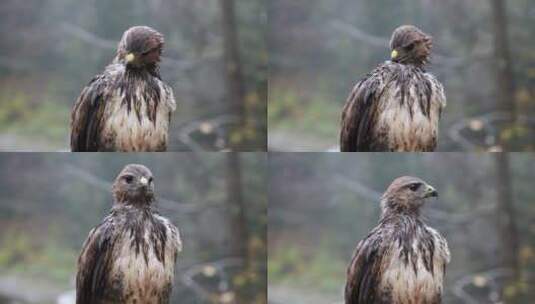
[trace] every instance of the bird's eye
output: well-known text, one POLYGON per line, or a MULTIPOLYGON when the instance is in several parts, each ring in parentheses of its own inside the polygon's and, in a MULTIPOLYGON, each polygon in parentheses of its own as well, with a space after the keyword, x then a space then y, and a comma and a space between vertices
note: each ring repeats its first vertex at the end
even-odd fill
POLYGON ((149 177, 148 181, 150 185, 153 181, 153 177, 149 177))
POLYGON ((143 56, 146 56, 152 52, 154 52, 158 50, 158 47, 156 47, 151 49, 150 49, 142 53, 143 56))
POLYGON ((407 51, 411 51, 413 50, 415 45, 414 43, 410 43, 409 45, 405 46, 405 50, 407 51))
POLYGON ((124 178, 126 182, 127 183, 129 184, 133 182, 134 177, 130 175, 125 176, 124 178))
POLYGON ((420 185, 419 183, 416 183, 409 185, 409 189, 412 191, 414 191, 419 190, 417 189, 421 186, 420 185))

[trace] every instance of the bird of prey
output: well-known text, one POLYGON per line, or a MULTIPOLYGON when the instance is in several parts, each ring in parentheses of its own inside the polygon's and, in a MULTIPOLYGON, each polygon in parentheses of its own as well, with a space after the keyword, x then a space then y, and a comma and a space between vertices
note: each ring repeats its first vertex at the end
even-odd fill
POLYGON ((168 304, 169 302, 174 276, 176 257, 182 246, 178 229, 167 219, 152 211, 152 205, 155 200, 153 175, 150 170, 143 165, 131 164, 123 169, 114 181, 113 188, 114 204, 110 212, 99 225, 92 229, 84 244, 78 260, 76 282, 76 304, 143 303, 168 304))
POLYGON ((164 43, 163 35, 148 26, 135 26, 126 31, 119 42, 116 56, 112 63, 106 67, 103 73, 94 77, 82 91, 75 104, 71 114, 71 151, 165 151, 167 147, 169 126, 172 113, 177 109, 172 89, 161 80, 159 69, 159 63, 164 43))
POLYGON ((446 266, 450 260, 449 248, 445 239, 434 229, 426 225, 420 217, 420 209, 427 198, 437 196, 436 190, 419 178, 404 176, 393 181, 381 198, 382 214, 378 225, 362 240, 358 244, 353 254, 347 273, 347 280, 345 288, 345 304, 441 304, 441 299, 446 266))
POLYGON ((437 145, 438 125, 442 110, 447 105, 443 87, 434 76, 424 71, 424 66, 428 62, 432 46, 431 37, 414 26, 405 25, 399 27, 393 32, 390 43, 391 53, 391 61, 387 61, 376 68, 357 83, 350 94, 343 109, 341 121, 340 148, 342 152, 367 151, 434 151, 437 145))

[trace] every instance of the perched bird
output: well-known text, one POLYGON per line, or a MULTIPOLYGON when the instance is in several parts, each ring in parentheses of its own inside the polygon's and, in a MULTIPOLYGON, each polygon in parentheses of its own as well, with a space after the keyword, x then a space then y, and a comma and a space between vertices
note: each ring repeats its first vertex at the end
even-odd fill
POLYGON ((127 30, 119 43, 116 56, 112 63, 106 67, 103 73, 94 77, 84 89, 75 104, 71 114, 71 151, 167 151, 168 132, 171 116, 176 109, 176 105, 172 89, 161 80, 158 66, 164 43, 163 35, 148 26, 136 26, 127 30))
POLYGON ((98 226, 91 230, 84 244, 78 260, 76 282, 76 304, 141 303, 165 304, 169 302, 174 276, 175 263, 182 246, 178 229, 167 219, 152 211, 152 205, 155 200, 153 175, 150 170, 142 165, 130 164, 123 169, 114 182, 113 187, 114 204, 110 212, 98 226))
POLYGON ((437 304, 441 303, 446 265, 450 262, 450 254, 446 240, 435 230, 424 223, 420 217, 420 209, 424 203, 426 198, 438 196, 436 190, 418 178, 404 176, 393 181, 381 198, 382 214, 378 225, 362 240, 358 244, 353 254, 347 273, 347 280, 345 288, 345 304, 437 304))
POLYGON ((424 66, 428 61, 432 46, 431 37, 414 26, 405 25, 399 27, 394 31, 390 42, 391 54, 391 61, 387 61, 379 66, 357 83, 349 96, 344 107, 341 120, 340 145, 341 152, 362 151, 434 151, 437 145, 438 125, 442 110, 447 105, 443 87, 433 75, 425 72, 424 66))

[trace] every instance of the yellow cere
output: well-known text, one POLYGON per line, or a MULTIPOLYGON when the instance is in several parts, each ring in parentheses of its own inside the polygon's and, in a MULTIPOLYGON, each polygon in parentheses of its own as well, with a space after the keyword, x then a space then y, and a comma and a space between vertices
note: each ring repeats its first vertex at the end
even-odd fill
POLYGON ((135 56, 133 55, 135 54, 130 53, 126 55, 125 58, 127 62, 129 62, 133 61, 135 56))
POLYGON ((394 59, 398 56, 398 54, 397 50, 393 50, 391 53, 391 58, 394 59))

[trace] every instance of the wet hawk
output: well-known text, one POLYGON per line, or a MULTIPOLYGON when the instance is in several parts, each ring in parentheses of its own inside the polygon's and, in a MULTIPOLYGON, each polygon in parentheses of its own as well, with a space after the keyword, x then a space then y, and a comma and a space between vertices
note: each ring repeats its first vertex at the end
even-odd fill
POLYGON ((341 152, 366 151, 434 151, 437 145, 438 125, 441 113, 446 104, 446 100, 443 87, 434 76, 424 71, 424 66, 428 61, 432 46, 431 37, 414 26, 406 25, 399 27, 394 31, 390 43, 391 51, 391 61, 387 61, 379 66, 357 83, 350 94, 344 107, 341 120, 340 147, 341 152))
POLYGON ((136 26, 127 30, 123 35, 119 43, 116 56, 112 63, 106 67, 103 73, 94 77, 83 90, 75 104, 71 114, 71 151, 163 151, 167 150, 168 131, 172 113, 175 111, 176 105, 172 89, 160 79, 159 63, 164 41, 163 35, 148 26, 136 26))
POLYGON ((437 196, 437 191, 419 178, 404 176, 394 180, 383 195, 381 199, 382 214, 378 225, 362 240, 357 245, 347 271, 347 280, 345 288, 345 304, 440 304, 443 291, 443 284, 446 267, 450 260, 450 253, 446 240, 434 229, 425 224, 420 215, 420 209, 427 198, 437 196))
POLYGON ((97 304, 120 303, 130 304, 141 303, 168 304, 174 279, 175 263, 182 246, 178 229, 167 219, 155 212, 152 207, 155 200, 153 176, 149 169, 142 165, 132 164, 125 167, 117 177, 113 185, 114 204, 110 212, 99 225, 90 231, 79 256, 76 280, 76 304, 97 304))

